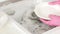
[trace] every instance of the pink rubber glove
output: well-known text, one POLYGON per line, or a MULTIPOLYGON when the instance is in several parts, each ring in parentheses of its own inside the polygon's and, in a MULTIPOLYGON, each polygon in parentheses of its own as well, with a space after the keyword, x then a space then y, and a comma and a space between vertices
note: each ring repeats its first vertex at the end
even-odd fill
POLYGON ((55 0, 57 1, 49 2, 49 5, 56 5, 56 4, 60 5, 60 0, 55 0))
POLYGON ((52 26, 60 26, 60 16, 52 15, 48 16, 52 19, 50 20, 46 20, 41 18, 40 20, 44 23, 49 25, 52 26))

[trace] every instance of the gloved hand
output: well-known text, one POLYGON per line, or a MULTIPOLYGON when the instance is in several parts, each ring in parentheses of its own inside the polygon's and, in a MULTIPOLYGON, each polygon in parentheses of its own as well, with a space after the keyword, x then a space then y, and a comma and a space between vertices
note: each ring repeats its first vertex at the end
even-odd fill
POLYGON ((40 19, 42 22, 51 26, 60 26, 60 16, 52 15, 48 16, 52 19, 50 20, 46 20, 42 18, 40 19))
POLYGON ((57 1, 49 2, 49 5, 56 5, 56 4, 60 5, 60 0, 55 0, 57 1))

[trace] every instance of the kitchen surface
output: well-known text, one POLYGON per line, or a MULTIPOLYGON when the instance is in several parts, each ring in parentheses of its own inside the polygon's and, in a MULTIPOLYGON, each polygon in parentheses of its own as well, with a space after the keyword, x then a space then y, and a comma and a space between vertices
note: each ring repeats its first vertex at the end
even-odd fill
POLYGON ((55 27, 51 26, 49 26, 41 22, 34 12, 33 10, 34 10, 36 0, 8 0, 6 1, 5 1, 1 3, 0 4, 0 10, 4 11, 6 13, 15 20, 21 25, 25 28, 30 32, 33 34, 42 34, 42 33, 47 31, 55 27), (18 7, 18 5, 19 5, 19 6, 18 7), (27 7, 27 8, 26 9, 26 7, 27 7), (9 11, 11 12, 8 12, 9 11), (13 12, 14 11, 16 12, 13 12))

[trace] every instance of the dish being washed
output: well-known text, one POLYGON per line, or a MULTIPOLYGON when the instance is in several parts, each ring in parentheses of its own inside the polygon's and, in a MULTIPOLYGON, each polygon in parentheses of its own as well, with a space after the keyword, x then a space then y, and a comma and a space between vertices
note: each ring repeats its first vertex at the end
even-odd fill
POLYGON ((49 5, 49 2, 44 2, 42 3, 41 3, 37 5, 36 6, 34 10, 35 14, 39 17, 42 18, 49 20, 50 20, 49 15, 51 14, 55 15, 60 16, 60 5, 56 4, 58 5, 49 5))

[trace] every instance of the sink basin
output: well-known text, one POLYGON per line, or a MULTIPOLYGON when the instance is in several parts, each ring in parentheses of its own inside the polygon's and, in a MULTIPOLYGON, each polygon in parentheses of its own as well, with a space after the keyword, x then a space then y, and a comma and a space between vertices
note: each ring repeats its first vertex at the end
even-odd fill
POLYGON ((14 19, 9 17, 6 13, 2 12, 0 12, 0 34, 31 34, 29 31, 22 26, 20 25, 22 24, 20 24, 14 20, 14 19))

